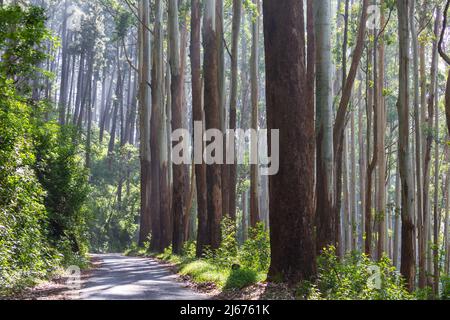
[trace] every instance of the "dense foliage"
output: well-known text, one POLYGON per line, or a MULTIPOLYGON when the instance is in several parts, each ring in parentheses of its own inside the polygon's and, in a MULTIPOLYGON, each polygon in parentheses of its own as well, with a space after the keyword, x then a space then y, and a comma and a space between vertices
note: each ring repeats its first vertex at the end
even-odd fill
POLYGON ((45 17, 42 9, 32 7, 25 9, 18 6, 8 6, 0 9, 0 105, 0 282, 0 292, 16 288, 30 280, 45 276, 59 267, 81 261, 86 251, 85 217, 84 204, 88 191, 87 182, 87 175, 79 156, 77 144, 73 144, 74 131, 67 127, 61 127, 49 119, 50 107, 46 101, 32 99, 32 91, 37 89, 37 79, 45 78, 46 74, 37 67, 43 59, 48 57, 45 49, 55 41, 45 26, 45 17))

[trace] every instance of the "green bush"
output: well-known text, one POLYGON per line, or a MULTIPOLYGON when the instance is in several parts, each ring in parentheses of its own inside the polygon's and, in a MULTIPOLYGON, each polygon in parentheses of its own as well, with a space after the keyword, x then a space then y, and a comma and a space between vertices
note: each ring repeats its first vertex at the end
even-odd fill
POLYGON ((73 143, 73 138, 76 134, 76 129, 69 127, 62 127, 53 122, 40 122, 35 134, 35 152, 37 160, 35 165, 35 169, 40 183, 45 191, 44 203, 48 213, 48 225, 49 237, 53 244, 58 247, 61 243, 66 241, 70 244, 69 248, 64 247, 61 252, 65 254, 65 263, 72 259, 71 253, 82 256, 86 254, 88 246, 87 215, 85 204, 90 190, 88 184, 88 173, 84 166, 79 147, 73 143))
POLYGON ((267 273, 270 265, 270 241, 268 232, 266 231, 263 223, 258 223, 256 227, 249 230, 249 237, 242 246, 239 251, 239 263, 245 268, 251 269, 257 272, 262 272, 267 273))
POLYGON ((450 276, 442 276, 441 279, 442 288, 441 297, 442 300, 450 300, 450 276))
POLYGON ((196 258, 196 241, 189 241, 184 243, 182 253, 183 251, 183 256, 188 260, 195 260, 196 258))
POLYGON ((36 157, 33 151, 33 141, 31 137, 34 129, 31 117, 31 109, 15 91, 11 81, 7 80, 0 75, 0 291, 9 290, 43 274, 52 269, 55 263, 55 255, 46 240, 46 225, 47 213, 44 203, 45 191, 39 183, 38 179, 33 169, 36 157))
POLYGON ((228 217, 224 217, 221 224, 221 244, 219 248, 213 251, 207 248, 206 247, 205 254, 205 259, 217 266, 224 269, 230 269, 232 265, 238 263, 238 246, 236 236, 236 226, 234 221, 228 217))
POLYGON ((299 289, 298 293, 300 298, 315 299, 342 300, 407 300, 413 298, 406 289, 402 278, 388 258, 384 257, 378 262, 371 261, 366 255, 355 252, 349 254, 344 257, 342 261, 336 256, 334 247, 330 247, 324 251, 318 260, 318 277, 315 285, 304 283, 299 289))
POLYGON ((241 289, 253 284, 257 282, 258 280, 258 274, 256 271, 247 269, 243 269, 239 268, 240 269, 232 270, 231 272, 227 279, 225 284, 224 287, 225 290, 234 289, 234 288, 241 289))

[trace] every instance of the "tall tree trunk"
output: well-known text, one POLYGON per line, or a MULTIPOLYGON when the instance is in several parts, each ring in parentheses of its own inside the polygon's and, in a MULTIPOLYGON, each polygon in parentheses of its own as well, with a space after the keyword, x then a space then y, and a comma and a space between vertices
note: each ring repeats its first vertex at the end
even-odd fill
POLYGON ((434 138, 433 133, 433 123, 435 108, 435 96, 437 83, 438 53, 438 42, 437 38, 439 33, 440 17, 440 10, 436 9, 437 15, 434 27, 434 34, 436 38, 433 42, 433 46, 431 67, 430 82, 427 106, 428 110, 428 116, 425 120, 426 131, 426 138, 423 179, 423 214, 422 229, 421 248, 422 250, 419 256, 422 260, 419 271, 421 275, 419 279, 421 288, 426 286, 426 269, 430 269, 426 266, 431 264, 431 260, 430 250, 428 244, 428 240, 431 235, 430 231, 431 227, 430 198, 430 175, 431 168, 430 164, 432 147, 434 138))
MULTIPOLYGON (((366 178, 365 174, 366 170, 366 149, 367 147, 364 140, 363 129, 363 117, 365 106, 362 100, 361 102, 358 114, 358 134, 359 156, 359 177, 360 181, 359 185, 360 189, 359 195, 360 203, 359 209, 360 217, 359 232, 359 236, 360 250, 364 253, 364 242, 365 222, 365 218, 364 214, 365 210, 366 178)), ((362 97, 362 80, 361 78, 360 93, 359 93, 362 97)), ((367 96, 365 99, 368 100, 367 96)))
MULTIPOLYGON (((240 0, 233 0, 232 36, 231 69, 230 117, 230 129, 234 131, 237 127, 237 106, 238 84, 238 69, 239 39, 242 11, 242 4, 240 0)), ((237 173, 237 166, 234 162, 229 168, 229 214, 231 219, 236 220, 236 195, 237 173)), ((233 143, 234 155, 236 151, 235 145, 233 143)), ((236 162, 236 155, 234 159, 236 162)))
MULTIPOLYGON (((183 129, 182 112, 182 75, 180 55, 180 41, 178 11, 178 0, 169 0, 169 36, 171 77, 171 93, 172 131, 183 129)), ((184 229, 183 219, 184 215, 184 194, 185 190, 184 171, 185 168, 183 164, 177 164, 173 163, 173 193, 172 198, 173 232, 173 240, 172 242, 174 254, 181 254, 184 237, 183 233, 184 229)), ((175 146, 180 141, 172 141, 175 146)))
MULTIPOLYGON (((200 37, 201 33, 200 29, 201 25, 201 7, 200 0, 191 0, 191 43, 190 50, 192 81, 192 97, 193 121, 201 124, 201 132, 197 132, 203 137, 204 119, 203 113, 202 96, 201 61, 201 48, 200 37)), ((209 243, 208 238, 207 207, 206 170, 206 166, 202 157, 196 160, 195 171, 196 179, 198 220, 197 243, 197 249, 196 251, 197 257, 201 257, 204 251, 204 246, 209 243)), ((201 144, 201 155, 203 155, 203 141, 201 144)))
MULTIPOLYGON (((123 104, 123 82, 126 75, 122 75, 124 69, 120 65, 120 57, 121 51, 119 48, 118 53, 118 66, 117 81, 116 85, 115 94, 116 98, 113 103, 112 124, 110 135, 110 139, 108 148, 109 168, 112 169, 112 161, 113 161, 116 138, 118 130, 118 114, 120 109, 123 104)), ((80 117, 81 119, 81 112, 80 117)))
POLYGON ((64 5, 64 11, 62 29, 62 54, 61 61, 62 59, 61 72, 61 80, 59 94, 59 122, 62 126, 65 124, 67 105, 67 100, 69 77, 70 57, 68 53, 68 36, 69 38, 67 27, 67 16, 68 2, 69 1, 65 0, 64 5))
POLYGON ((401 256, 401 273, 405 277, 407 286, 410 291, 414 290, 415 267, 414 240, 414 224, 413 220, 414 210, 414 191, 412 187, 411 154, 409 140, 409 40, 409 14, 408 7, 409 1, 401 0, 397 0, 400 60, 399 63, 399 98, 397 104, 399 123, 399 163, 401 180, 402 202, 402 233, 401 256))
POLYGON ((150 234, 152 226, 150 204, 151 189, 150 134, 150 94, 148 84, 150 80, 150 34, 147 28, 149 25, 150 13, 149 0, 144 0, 139 2, 139 14, 141 22, 139 26, 139 116, 140 148, 141 180, 141 198, 140 221, 139 244, 142 245, 147 241, 150 234))
POLYGON ((112 71, 110 79, 109 84, 108 92, 106 96, 106 100, 104 109, 101 115, 100 124, 99 123, 100 128, 99 139, 100 143, 103 143, 104 135, 104 131, 106 130, 108 115, 110 112, 111 107, 113 99, 112 100, 113 90, 113 80, 115 76, 116 70, 116 63, 114 63, 113 71, 112 71))
MULTIPOLYGON (((216 27, 217 54, 218 90, 220 124, 219 128, 224 134, 227 126, 226 120, 227 118, 226 101, 225 90, 226 82, 225 67, 224 22, 224 5, 223 0, 215 0, 216 8, 216 15, 215 17, 216 27)), ((221 167, 221 187, 222 209, 222 216, 229 215, 229 167, 224 163, 221 167)), ((226 160, 227 146, 226 139, 223 140, 223 156, 226 160)))
MULTIPOLYGON (((386 117, 384 93, 385 63, 385 58, 384 31, 380 31, 378 45, 378 64, 377 107, 377 126, 378 126, 376 134, 378 135, 377 144, 378 142, 377 150, 378 154, 377 158, 378 168, 378 182, 377 203, 376 205, 377 209, 378 239, 378 250, 377 255, 378 259, 382 258, 383 254, 387 252, 386 233, 386 163, 385 139, 386 129, 386 117)), ((380 26, 383 28, 385 24, 385 18, 383 8, 381 12, 380 26)), ((382 8, 384 4, 384 0, 381 0, 380 7, 382 8)))
MULTIPOLYGON (((206 1, 203 30, 204 54, 204 75, 205 79, 204 94, 205 118, 205 124, 206 130, 213 129, 220 130, 222 127, 220 115, 221 112, 220 107, 218 71, 218 43, 217 39, 219 35, 216 26, 216 0, 206 1)), ((215 163, 207 166, 207 200, 208 226, 210 237, 210 245, 212 249, 217 249, 221 241, 220 226, 222 215, 222 181, 221 183, 222 172, 220 164, 215 163)))
POLYGON ((316 165, 317 169, 316 174, 316 225, 317 231, 316 245, 318 253, 326 247, 335 243, 334 227, 335 223, 335 218, 332 213, 334 204, 333 197, 333 188, 334 184, 333 173, 333 129, 332 90, 332 75, 331 71, 332 67, 331 52, 331 1, 314 1, 314 11, 316 38, 316 149, 316 165))
MULTIPOLYGON (((259 105, 258 84, 258 66, 259 56, 258 52, 259 46, 259 16, 253 17, 252 24, 252 33, 251 66, 251 100, 252 106, 251 129, 258 133, 258 117, 259 112, 258 109, 259 105)), ((253 164, 250 165, 251 169, 250 178, 250 227, 253 229, 260 220, 259 211, 259 165, 258 156, 259 158, 258 145, 256 142, 256 137, 253 137, 253 141, 251 141, 251 156, 253 164)), ((258 0, 253 0, 253 2, 258 9, 258 0)))
MULTIPOLYGON (((350 131, 350 188, 350 205, 351 211, 349 212, 350 218, 350 242, 352 250, 357 250, 357 201, 356 197, 357 179, 357 171, 356 166, 357 162, 356 157, 356 145, 355 112, 357 111, 352 111, 350 121, 351 130, 350 131)), ((361 103, 361 97, 358 97, 359 101, 358 103, 361 103)))
POLYGON ((342 223, 342 244, 340 247, 341 252, 339 253, 343 257, 346 253, 351 251, 350 223, 351 223, 350 215, 351 211, 350 199, 349 188, 350 190, 349 181, 349 162, 348 155, 349 157, 348 146, 348 134, 346 131, 345 134, 343 149, 343 207, 341 211, 342 223))
POLYGON ((433 272, 434 276, 433 283, 434 294, 436 298, 439 298, 440 266, 439 255, 440 246, 439 243, 440 222, 439 185, 439 158, 440 154, 439 145, 439 109, 438 104, 439 100, 438 93, 438 89, 436 85, 435 92, 435 100, 436 108, 434 117, 435 125, 434 130, 436 137, 434 137, 435 141, 434 160, 434 196, 433 207, 434 225, 433 234, 433 262, 434 268, 433 272))
POLYGON ((396 175, 395 194, 395 221, 394 225, 395 225, 393 232, 394 232, 394 241, 393 248, 394 252, 393 257, 393 263, 395 267, 400 268, 400 250, 401 240, 400 242, 401 234, 401 185, 399 169, 399 164, 397 160, 397 171, 396 175))
MULTIPOLYGON (((306 68, 306 45, 303 1, 293 0, 278 1, 274 0, 263 0, 266 65, 266 86, 268 130, 280 129, 279 153, 283 155, 280 159, 280 169, 278 174, 270 177, 269 187, 270 205, 271 263, 268 276, 270 280, 281 280, 294 284, 304 280, 310 280, 316 275, 315 247, 313 238, 312 221, 314 206, 314 106, 311 98, 313 94, 310 90, 307 82, 314 74, 308 74, 306 68)), ((308 18, 312 20, 312 1, 307 2, 308 18)), ((314 54, 307 57, 310 63, 314 63, 314 54)), ((271 143, 268 150, 275 150, 271 143)), ((315 42, 308 42, 311 47, 315 42)))
POLYGON ((420 102, 419 81, 419 47, 417 30, 415 20, 414 22, 415 4, 415 0, 411 0, 410 13, 410 18, 413 54, 413 68, 414 76, 413 74, 414 90, 414 113, 415 135, 415 160, 416 182, 417 194, 416 192, 417 204, 417 219, 418 241, 419 271, 419 287, 423 289, 425 285, 425 263, 423 243, 423 214, 422 199, 423 191, 422 184, 423 186, 422 171, 422 143, 423 139, 422 134, 422 126, 420 110, 419 106, 420 102))
POLYGON ((367 148, 368 159, 370 154, 370 146, 373 145, 373 149, 372 158, 368 164, 366 182, 365 218, 365 252, 369 257, 372 256, 372 239, 373 235, 372 228, 372 207, 373 191, 372 193, 373 180, 377 162, 378 152, 378 133, 377 135, 378 124, 377 109, 376 109, 378 98, 378 84, 377 79, 378 71, 377 66, 378 62, 376 58, 377 56, 377 37, 375 37, 374 47, 369 50, 368 58, 373 62, 373 72, 368 74, 369 80, 373 73, 373 77, 373 87, 368 89, 369 90, 368 95, 367 116, 368 114, 367 132, 368 150, 367 148), (370 142, 373 134, 373 144, 370 142))

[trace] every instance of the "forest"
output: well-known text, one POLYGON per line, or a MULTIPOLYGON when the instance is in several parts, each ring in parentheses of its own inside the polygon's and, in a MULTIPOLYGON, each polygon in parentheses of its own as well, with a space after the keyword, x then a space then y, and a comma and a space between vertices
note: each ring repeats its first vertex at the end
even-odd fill
POLYGON ((141 268, 143 260, 173 266, 202 293, 209 286, 225 297, 230 291, 244 299, 263 287, 268 299, 333 300, 450 300, 450 29, 448 21, 450 0, 4 0, 0 0, 0 298, 11 297, 55 276, 72 265, 88 271, 95 260, 127 262, 126 267, 141 268))

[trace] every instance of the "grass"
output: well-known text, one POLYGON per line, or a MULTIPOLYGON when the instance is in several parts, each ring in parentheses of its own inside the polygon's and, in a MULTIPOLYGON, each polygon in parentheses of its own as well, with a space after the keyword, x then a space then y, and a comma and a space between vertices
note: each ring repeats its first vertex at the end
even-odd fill
POLYGON ((266 278, 266 274, 247 269, 240 268, 236 270, 228 268, 219 267, 209 260, 203 259, 195 259, 171 254, 167 251, 164 253, 153 256, 161 260, 168 262, 177 266, 179 275, 189 276, 194 283, 201 284, 214 284, 216 287, 225 291, 235 289, 242 289, 253 284, 264 281, 266 278))

